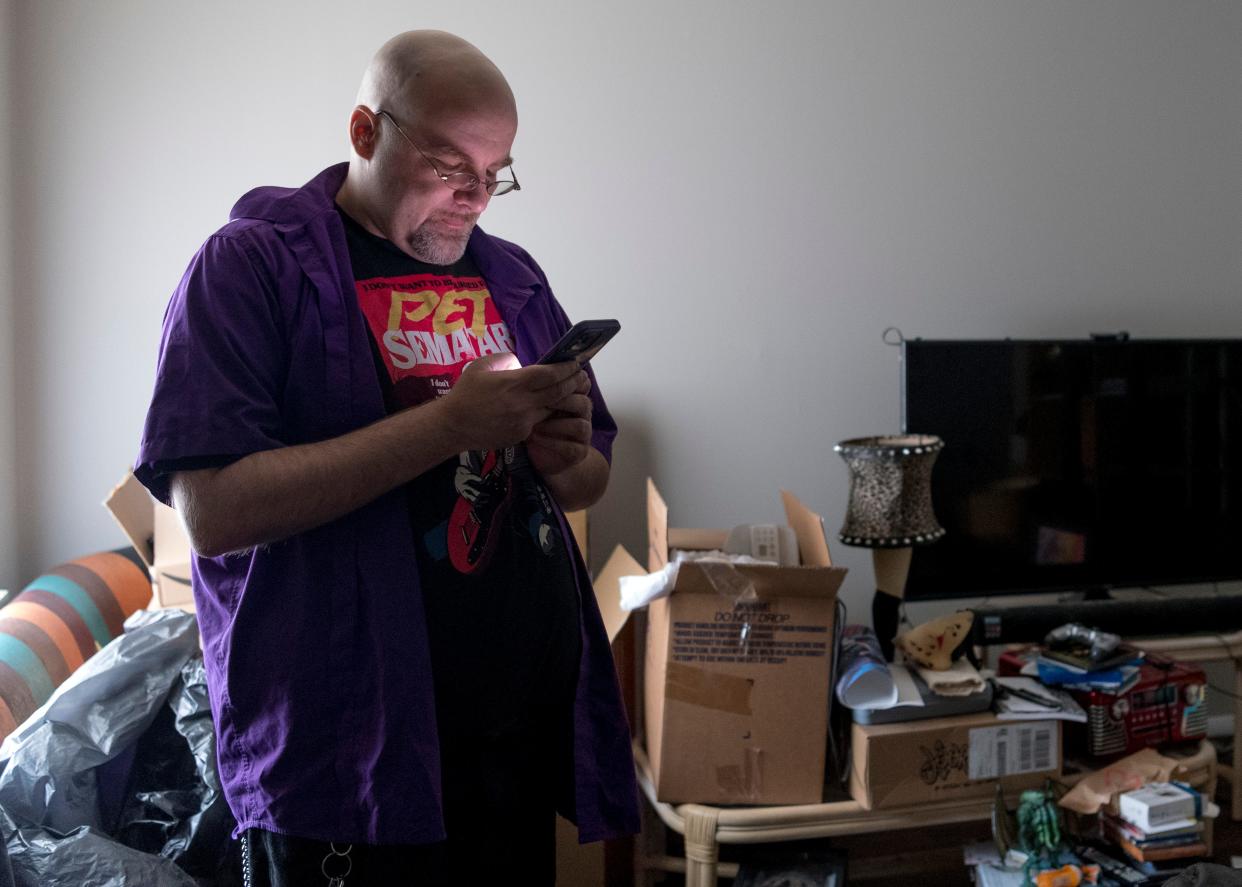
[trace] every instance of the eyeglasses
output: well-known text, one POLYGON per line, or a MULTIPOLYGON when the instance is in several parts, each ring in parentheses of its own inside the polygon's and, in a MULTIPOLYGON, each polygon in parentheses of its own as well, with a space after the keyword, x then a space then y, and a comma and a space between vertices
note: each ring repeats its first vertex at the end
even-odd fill
POLYGON ((511 163, 509 169, 514 178, 504 180, 482 181, 475 175, 465 172, 457 172, 446 175, 441 173, 436 165, 404 131, 400 125, 390 113, 384 110, 376 110, 375 114, 387 117, 402 136, 432 168, 435 173, 450 189, 456 191, 471 192, 481 184, 490 196, 498 196, 521 189, 511 163))

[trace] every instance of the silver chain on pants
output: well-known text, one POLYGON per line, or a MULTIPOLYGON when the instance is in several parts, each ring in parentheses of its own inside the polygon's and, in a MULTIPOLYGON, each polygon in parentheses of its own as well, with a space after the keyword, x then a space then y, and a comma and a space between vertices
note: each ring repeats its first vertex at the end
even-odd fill
POLYGON ((352 849, 352 844, 346 844, 344 851, 338 851, 334 842, 329 844, 329 852, 321 863, 321 871, 328 880, 328 887, 345 887, 345 880, 352 870, 352 860, 350 856, 352 849), (343 871, 336 875, 330 874, 330 869, 338 870, 342 868, 341 864, 333 862, 334 858, 344 860, 343 871))
MULTIPOLYGON (((329 844, 329 852, 321 862, 321 871, 326 879, 328 887, 346 887, 346 879, 352 871, 352 844, 346 844, 343 850, 338 850, 334 842, 329 844), (343 860, 343 866, 339 863, 333 863, 334 858, 343 860), (337 875, 331 872, 338 871, 337 875)), ((241 834, 241 846, 243 887, 253 887, 251 847, 248 831, 241 834)))

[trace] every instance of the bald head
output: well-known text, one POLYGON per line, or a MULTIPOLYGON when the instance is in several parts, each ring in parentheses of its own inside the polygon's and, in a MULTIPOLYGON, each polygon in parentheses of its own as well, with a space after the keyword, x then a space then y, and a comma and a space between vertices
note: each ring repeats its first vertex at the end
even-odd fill
POLYGON ((410 255, 431 264, 450 265, 464 254, 474 224, 493 196, 486 183, 498 182, 501 170, 512 165, 511 151, 518 124, 513 93, 497 67, 473 45, 449 33, 426 30, 405 32, 388 41, 375 56, 365 74, 349 123, 351 154, 348 174, 335 199, 343 210, 372 233, 385 238, 410 255), (456 188, 447 176, 467 176, 475 184, 456 188))
POLYGON ((385 43, 372 60, 364 76, 356 102, 373 109, 390 109, 409 119, 459 111, 495 113, 516 118, 515 100, 507 82, 497 67, 473 45, 457 36, 443 31, 417 30, 400 34, 385 43))

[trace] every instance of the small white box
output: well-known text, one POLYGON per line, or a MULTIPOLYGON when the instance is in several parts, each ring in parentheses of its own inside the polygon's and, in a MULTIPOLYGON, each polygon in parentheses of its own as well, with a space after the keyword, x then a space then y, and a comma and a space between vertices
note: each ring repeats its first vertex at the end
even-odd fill
POLYGON ((1199 815, 1199 795, 1194 790, 1179 783, 1153 782, 1142 787, 1122 794, 1119 799, 1119 814, 1125 820, 1145 831, 1151 831, 1171 822, 1182 820, 1195 820, 1199 815))

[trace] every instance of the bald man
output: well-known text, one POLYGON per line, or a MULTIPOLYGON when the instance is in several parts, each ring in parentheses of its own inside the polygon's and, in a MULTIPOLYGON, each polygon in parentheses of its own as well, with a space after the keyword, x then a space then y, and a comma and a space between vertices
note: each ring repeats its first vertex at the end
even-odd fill
POLYGON ((562 513, 595 503, 606 488, 615 427, 589 369, 536 362, 570 324, 537 263, 520 247, 486 234, 475 224, 493 197, 520 190, 511 155, 518 120, 512 91, 497 68, 471 44, 443 32, 415 31, 390 40, 371 61, 349 120, 350 162, 329 168, 299 189, 259 188, 245 195, 194 257, 167 309, 155 388, 134 473, 157 498, 178 508, 194 546, 193 588, 207 669, 223 791, 237 820, 247 875, 255 885, 481 883, 520 876, 523 883, 553 883, 555 811, 576 822, 583 842, 638 831, 637 801, 627 727, 607 641, 584 567, 562 513))

